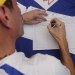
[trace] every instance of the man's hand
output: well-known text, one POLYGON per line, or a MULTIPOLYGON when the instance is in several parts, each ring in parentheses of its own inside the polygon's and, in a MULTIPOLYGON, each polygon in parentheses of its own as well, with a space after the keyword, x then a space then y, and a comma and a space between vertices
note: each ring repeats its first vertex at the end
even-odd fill
POLYGON ((66 36, 65 27, 64 23, 57 19, 57 18, 53 18, 55 19, 51 20, 50 24, 48 26, 49 31, 53 37, 57 40, 58 44, 60 41, 65 41, 66 40, 66 36), (61 25, 59 26, 54 26, 53 28, 52 23, 59 24, 61 25))
POLYGON ((43 21, 47 21, 46 20, 43 16, 47 16, 47 15, 46 11, 42 11, 38 9, 35 9, 35 10, 25 13, 22 15, 24 22, 24 24, 35 24, 39 23, 43 21))

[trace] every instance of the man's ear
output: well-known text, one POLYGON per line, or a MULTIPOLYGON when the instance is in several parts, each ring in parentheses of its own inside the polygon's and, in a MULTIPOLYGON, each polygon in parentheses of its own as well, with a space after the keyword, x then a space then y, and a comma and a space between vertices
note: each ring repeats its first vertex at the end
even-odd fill
POLYGON ((8 28, 12 27, 10 26, 8 16, 6 14, 8 13, 7 8, 7 6, 6 8, 3 4, 1 7, 0 5, 0 20, 3 25, 7 28, 8 28))

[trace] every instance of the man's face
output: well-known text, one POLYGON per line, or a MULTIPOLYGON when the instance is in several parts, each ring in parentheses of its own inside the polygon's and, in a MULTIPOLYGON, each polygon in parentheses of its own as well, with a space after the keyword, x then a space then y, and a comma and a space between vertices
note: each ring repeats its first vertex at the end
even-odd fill
POLYGON ((17 38, 23 35, 23 23, 20 10, 17 5, 17 1, 16 0, 12 0, 13 8, 11 11, 11 16, 10 20, 11 18, 11 23, 13 26, 13 30, 14 36, 15 34, 17 38))

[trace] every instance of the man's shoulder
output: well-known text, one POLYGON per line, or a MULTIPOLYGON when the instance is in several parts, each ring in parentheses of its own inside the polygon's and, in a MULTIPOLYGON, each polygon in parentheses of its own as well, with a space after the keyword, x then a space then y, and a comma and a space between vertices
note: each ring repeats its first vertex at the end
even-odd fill
POLYGON ((45 74, 50 75, 54 75, 55 71, 58 73, 61 68, 61 71, 63 71, 59 73, 62 74, 62 72, 64 72, 62 68, 63 67, 60 63, 59 65, 60 61, 59 60, 52 56, 45 54, 47 55, 41 54, 37 54, 31 57, 32 58, 28 58, 23 54, 25 53, 20 52, 16 52, 16 53, 9 57, 7 62, 1 67, 3 69, 10 75, 9 72, 10 74, 12 71, 12 75, 19 75, 17 74, 26 75, 24 74, 29 75, 33 75, 37 74, 38 75, 38 73, 41 75, 47 75, 45 74))

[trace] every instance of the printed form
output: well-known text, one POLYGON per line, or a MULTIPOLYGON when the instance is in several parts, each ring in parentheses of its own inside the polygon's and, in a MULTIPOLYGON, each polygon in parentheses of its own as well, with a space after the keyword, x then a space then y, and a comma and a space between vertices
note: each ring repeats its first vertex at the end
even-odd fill
MULTIPOLYGON (((48 16, 43 16, 48 20, 46 21, 42 21, 44 22, 31 26, 33 27, 29 27, 32 29, 31 34, 32 34, 32 38, 31 38, 33 41, 33 50, 50 50, 59 49, 58 43, 57 42, 52 36, 49 32, 47 28, 47 26, 53 18, 57 18, 65 23, 66 35, 69 47, 70 52, 75 54, 75 20, 74 22, 75 18, 75 17, 65 15, 52 12, 48 11, 47 10, 48 16)), ((31 8, 30 6, 28 11, 30 11, 36 9, 36 8, 31 6, 31 8)))
POLYGON ((52 49, 50 50, 55 49, 59 49, 58 43, 57 42, 52 36, 49 32, 47 28, 47 26, 53 18, 57 18, 63 22, 65 23, 66 35, 69 47, 69 49, 70 51, 74 49, 75 49, 75 24, 74 26, 75 22, 74 19, 75 21, 75 17, 73 17, 69 16, 56 13, 48 11, 47 10, 48 16, 44 16, 47 20, 48 21, 43 21, 43 22, 33 26, 33 50, 48 50, 52 49))

